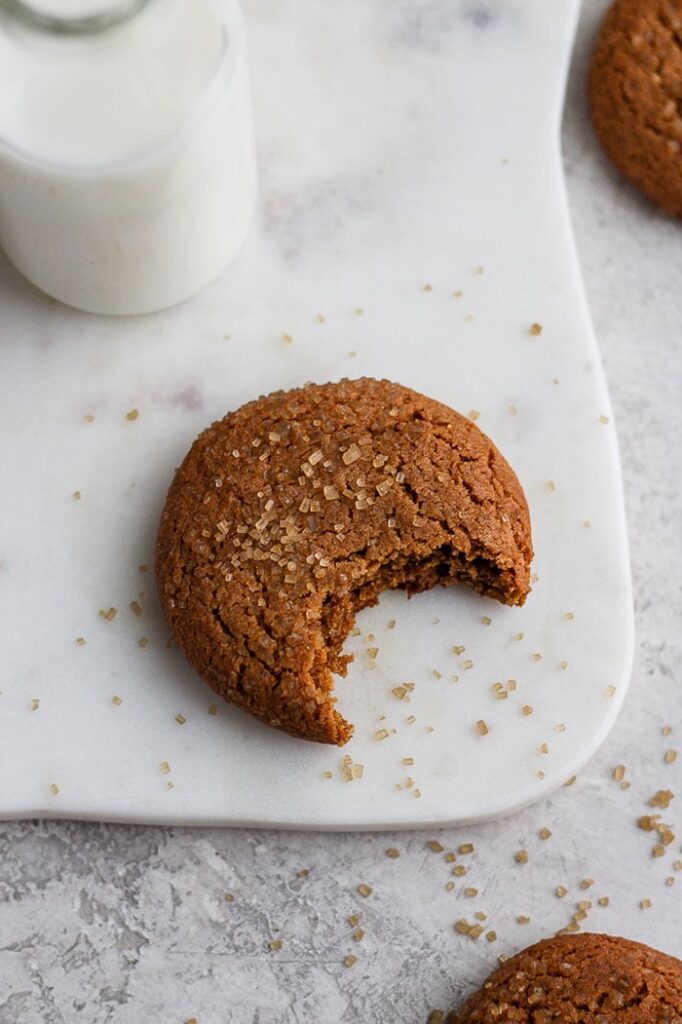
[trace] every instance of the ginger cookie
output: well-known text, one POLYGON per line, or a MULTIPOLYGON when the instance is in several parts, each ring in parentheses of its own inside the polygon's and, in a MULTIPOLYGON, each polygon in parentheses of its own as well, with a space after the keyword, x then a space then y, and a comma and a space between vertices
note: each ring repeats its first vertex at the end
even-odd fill
POLYGON ((509 959, 489 977, 480 990, 473 994, 461 1009, 450 1014, 446 1019, 447 1024, 601 1024, 682 1024, 682 961, 635 942, 605 935, 583 933, 559 936, 539 942, 509 959))
POLYGON ((438 585, 463 583, 508 605, 522 605, 528 593, 531 540, 528 508, 518 479, 489 439, 470 421, 444 405, 392 382, 363 379, 306 387, 257 399, 215 423, 198 437, 175 476, 161 517, 157 545, 157 578, 163 607, 176 641, 198 673, 218 694, 274 727, 301 738, 341 745, 349 739, 353 728, 334 708, 332 672, 344 675, 350 658, 340 652, 358 610, 375 603, 384 588, 403 588, 411 594, 438 585))
POLYGON ((623 175, 642 192, 669 214, 682 217, 682 0, 615 0, 606 13, 598 35, 590 66, 588 88, 591 113, 596 133, 608 156, 623 175))

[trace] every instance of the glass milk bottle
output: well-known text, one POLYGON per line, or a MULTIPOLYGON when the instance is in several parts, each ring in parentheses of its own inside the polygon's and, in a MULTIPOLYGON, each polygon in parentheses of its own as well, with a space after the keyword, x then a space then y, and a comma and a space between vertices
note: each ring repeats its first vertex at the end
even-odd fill
POLYGON ((243 21, 235 0, 0 0, 0 245, 14 265, 41 290, 69 305, 102 314, 133 314, 154 311, 187 299, 216 278, 232 259, 246 237, 256 200, 256 171, 243 21))

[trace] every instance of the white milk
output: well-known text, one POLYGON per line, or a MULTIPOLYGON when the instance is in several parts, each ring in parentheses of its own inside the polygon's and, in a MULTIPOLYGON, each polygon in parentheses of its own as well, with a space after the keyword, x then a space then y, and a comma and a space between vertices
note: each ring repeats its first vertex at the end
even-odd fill
MULTIPOLYGON (((0 243, 14 265, 42 290, 68 304, 97 313, 128 314, 153 311, 187 299, 213 280, 232 259, 246 236, 255 204, 256 173, 243 26, 237 0, 151 0, 133 17, 103 32, 61 36, 22 26, 7 16, 0 18, 0 243)), ((87 16, 98 8, 117 7, 102 0, 35 0, 34 6, 43 14, 87 16)))

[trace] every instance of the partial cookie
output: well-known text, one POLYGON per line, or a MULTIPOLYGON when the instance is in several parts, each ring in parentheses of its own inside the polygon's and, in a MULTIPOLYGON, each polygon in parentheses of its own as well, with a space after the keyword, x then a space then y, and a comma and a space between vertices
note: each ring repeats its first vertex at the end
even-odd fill
POLYGON ((248 404, 214 424, 197 439, 173 480, 161 519, 157 545, 157 578, 164 610, 176 640, 196 670, 217 693, 276 728, 306 739, 343 745, 353 729, 334 708, 332 673, 345 674, 349 658, 340 651, 358 610, 375 603, 381 590, 400 587, 411 593, 460 581, 508 605, 522 604, 528 592, 531 539, 527 505, 518 479, 492 443, 473 423, 447 407, 389 381, 362 379, 275 393, 248 404))
POLYGON ((604 935, 582 933, 560 936, 539 942, 506 961, 462 1007, 448 1016, 446 1024, 599 1024, 682 1024, 682 961, 635 942, 604 935))
POLYGON ((682 217, 682 3, 678 0, 616 0, 607 11, 598 35, 590 66, 588 91, 592 117, 596 132, 607 154, 625 177, 642 192, 670 214, 682 217))

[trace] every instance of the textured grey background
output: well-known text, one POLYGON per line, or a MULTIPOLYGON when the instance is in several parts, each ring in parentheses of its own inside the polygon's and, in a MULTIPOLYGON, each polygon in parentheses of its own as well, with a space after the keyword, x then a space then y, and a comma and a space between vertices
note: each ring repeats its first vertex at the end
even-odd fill
MULTIPOLYGON (((584 112, 585 57, 602 0, 592 0, 583 11, 569 90, 563 139, 571 203, 585 279, 611 390, 621 440, 636 599, 637 649, 633 683, 624 711, 603 749, 572 787, 510 820, 466 830, 387 835, 336 835, 118 827, 87 824, 23 823, 0 825, 0 1024, 36 1024, 78 1021, 114 1024, 181 1024, 194 1017, 199 1024, 423 1023, 430 1007, 449 1007, 493 966, 497 958, 567 924, 580 898, 594 901, 583 927, 629 935, 682 956, 682 876, 672 865, 682 857, 679 834, 662 859, 651 858, 652 835, 636 828, 649 796, 659 788, 681 789, 682 761, 666 766, 663 751, 682 745, 682 721, 677 678, 682 672, 682 563, 680 518, 682 514, 682 307, 680 226, 660 216, 616 178, 597 150, 584 112), (453 893, 445 890, 452 866, 425 845, 435 838, 449 851, 471 841, 475 853, 457 858, 469 868, 453 893), (452 931, 454 920, 483 910, 499 939, 473 941, 452 931), (347 916, 361 912, 364 939, 354 943, 347 916), (625 764, 630 788, 623 791, 610 775, 616 764, 625 764), (374 889, 366 899, 355 892, 363 881, 374 889), (517 864, 513 856, 523 847, 529 863, 517 864), (351 968, 341 963, 350 952, 359 958, 351 968), (570 890, 563 900, 553 894, 558 884, 570 890), (609 896, 609 908, 596 907, 597 896, 609 896), (537 837, 541 826, 553 831, 548 841, 537 837), (397 847, 399 859, 386 858, 386 847, 397 847), (590 889, 579 889, 583 878, 595 879, 590 889), (467 898, 466 885, 479 891, 467 898)), ((674 826, 680 815, 675 800, 662 817, 674 826)))

